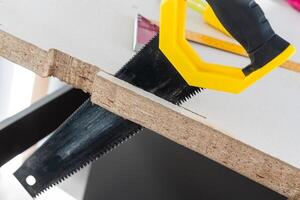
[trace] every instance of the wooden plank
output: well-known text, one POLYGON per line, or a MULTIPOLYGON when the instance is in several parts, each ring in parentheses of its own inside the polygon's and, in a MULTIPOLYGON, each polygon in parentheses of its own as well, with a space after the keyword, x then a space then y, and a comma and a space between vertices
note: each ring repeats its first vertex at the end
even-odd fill
POLYGON ((184 109, 171 104, 132 86, 107 74, 103 73, 99 76, 95 75, 100 71, 99 67, 89 64, 60 51, 52 49, 48 52, 12 36, 0 30, 0 55, 7 59, 19 64, 37 73, 49 76, 52 75, 76 87, 84 90, 90 92, 95 103, 108 109, 117 114, 129 119, 157 132, 174 141, 208 157, 237 172, 292 199, 299 199, 300 189, 300 170, 290 165, 251 147, 208 125, 202 117, 194 114, 184 109))
POLYGON ((21 40, 15 37, 0 30, 0 55, 8 60, 27 68, 32 71, 41 76, 41 77, 45 77, 49 76, 50 62, 49 57, 47 51, 43 50, 36 46, 21 40))
POLYGON ((34 72, 41 77, 45 77, 54 76, 76 88, 80 88, 86 92, 90 92, 95 74, 101 69, 95 66, 82 61, 60 51, 55 49, 50 49, 48 52, 36 46, 26 42, 9 34, 5 32, 0 30, 0 55, 4 58, 24 67, 34 72))
POLYGON ((48 54, 51 61, 51 65, 49 67, 50 75, 56 77, 65 82, 71 85, 75 88, 78 88, 83 90, 83 91, 91 93, 91 91, 95 76, 100 69, 99 67, 90 64, 82 61, 56 49, 50 49, 48 54))
MULTIPOLYGON (((53 47, 95 65, 103 67, 107 72, 114 74, 133 56, 132 45, 133 27, 136 14, 140 13, 151 19, 158 20, 160 1, 147 0, 143 1, 137 0, 122 1, 116 0, 106 1, 102 0, 80 1, 75 3, 71 0, 62 1, 52 0, 39 1, 35 0, 22 1, 14 0, 2 0, 0 7, 0 29, 19 37, 46 50, 53 47), (116 12, 116 4, 123 8, 116 12)), ((225 130, 243 142, 299 168, 300 164, 299 154, 300 150, 300 128, 298 124, 300 101, 300 83, 299 74, 278 68, 259 81, 240 95, 234 95, 208 90, 196 96, 184 104, 186 108, 205 116, 209 122, 219 129, 225 130)), ((290 26, 298 23, 299 14, 291 8, 274 0, 266 1, 260 0, 273 27, 280 35, 300 49, 300 40, 295 33, 300 32, 300 26, 290 26)), ((206 61, 221 64, 236 66, 244 66, 248 64, 248 59, 211 48, 193 43, 193 47, 206 61)), ((187 29, 201 33, 234 43, 234 41, 205 24, 199 14, 192 11, 188 12, 187 29)), ((300 64, 300 54, 296 54, 292 59, 300 64)))
POLYGON ((93 102, 121 116, 144 126, 158 133, 167 138, 199 153, 259 183, 292 199, 299 199, 300 189, 300 170, 251 147, 208 125, 202 117, 192 113, 183 108, 174 105, 112 76, 104 72, 100 72, 95 81, 92 97, 93 102))
POLYGON ((49 78, 43 78, 37 75, 35 75, 35 79, 33 91, 32 96, 31 102, 33 103, 39 100, 44 97, 48 94, 49 78))

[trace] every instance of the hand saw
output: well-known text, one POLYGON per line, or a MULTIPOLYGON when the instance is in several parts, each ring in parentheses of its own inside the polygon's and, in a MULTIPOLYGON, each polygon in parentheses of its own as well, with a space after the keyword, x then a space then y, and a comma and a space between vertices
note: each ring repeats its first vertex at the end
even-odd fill
MULTIPOLYGON (((249 58, 248 54, 244 48, 241 45, 214 37, 208 35, 188 30, 186 32, 186 39, 191 42, 209 47, 230 53, 244 57, 249 58)), ((139 14, 138 14, 135 22, 134 33, 134 41, 133 48, 136 53, 151 40, 151 38, 155 36, 159 31, 159 22, 151 19, 148 19, 139 14), (140 32, 139 29, 143 29, 140 32)), ((288 60, 283 64, 279 67, 298 73, 300 72, 300 64, 292 60, 288 60)))
MULTIPOLYGON (((60 128, 56 130, 53 136, 39 149, 15 172, 15 176, 32 196, 36 196, 49 187, 61 181, 89 163, 109 151, 132 135, 138 132, 142 127, 125 119, 119 117, 88 101, 78 109, 60 128), (29 178, 34 178, 35 182, 28 182, 29 178)), ((173 8, 186 8, 186 1, 180 0, 163 0, 161 10, 161 26, 160 33, 127 63, 115 76, 119 78, 169 101, 175 104, 179 104, 202 90, 200 87, 191 86, 182 72, 194 73, 195 69, 189 70, 193 63, 177 63, 178 59, 182 60, 186 58, 187 54, 170 54, 170 47, 176 49, 179 43, 172 41, 169 45, 170 39, 176 39, 185 40, 183 29, 178 33, 167 34, 168 26, 171 32, 174 31, 174 27, 169 27, 170 24, 165 27, 166 22, 174 23, 172 14, 179 14, 178 11, 185 13, 185 10, 178 10, 173 8), (186 66, 183 70, 178 68, 186 66)), ((269 23, 265 21, 264 26, 260 24, 257 28, 257 17, 251 20, 246 22, 261 34, 262 28, 268 29, 267 36, 258 34, 255 41, 249 40, 248 35, 244 36, 237 34, 244 45, 256 46, 258 42, 262 42, 259 46, 270 50, 269 47, 277 46, 276 52, 262 58, 259 57, 259 61, 271 59, 272 68, 277 62, 273 62, 273 56, 283 51, 286 59, 290 53, 290 45, 274 33, 270 27, 269 23)), ((238 71, 230 69, 228 75, 228 69, 227 67, 223 75, 214 76, 220 72, 219 67, 211 64, 203 63, 205 67, 211 67, 211 69, 205 69, 205 76, 200 76, 196 79, 206 78, 208 74, 212 82, 208 85, 215 85, 214 89, 219 89, 220 80, 225 84, 221 90, 235 92, 246 85, 231 88, 226 82, 227 78, 223 79, 231 73, 235 74, 238 71), (221 79, 216 81, 218 77, 221 79)), ((238 8, 238 4, 242 3, 241 9, 251 13, 262 14, 260 9, 255 3, 254 10, 249 11, 252 7, 245 7, 245 2, 249 3, 254 1, 237 1, 233 0, 229 1, 238 8)), ((228 26, 229 33, 233 34, 237 30, 235 26, 228 26)), ((176 15, 174 19, 178 20, 179 27, 184 24, 182 19, 176 15)), ((262 72, 251 79, 251 81, 265 74, 266 70, 262 72)), ((191 54, 192 57, 196 55, 187 48, 186 52, 191 54)), ((220 12, 228 12, 226 5, 224 10, 216 9, 220 12)), ((257 65, 251 67, 259 67, 258 72, 265 67, 257 65)), ((262 55, 254 53, 253 58, 257 55, 262 55)), ((214 1, 209 3, 214 5, 214 1)), ((282 62, 283 57, 279 57, 282 62)))
POLYGON ((72 89, 68 87, 65 87, 50 95, 38 101, 28 108, 0 123, 0 139, 1 143, 0 152, 0 167, 13 158, 32 146, 58 128, 60 124, 64 122, 66 118, 70 116, 85 100, 89 98, 89 95, 77 89, 72 89), (57 108, 62 107, 65 109, 57 110, 57 108), (70 102, 67 106, 64 102, 70 102))
MULTIPOLYGON (((133 135, 139 132, 143 127, 120 117, 96 105, 94 105, 88 100, 68 119, 53 133, 52 137, 31 156, 25 162, 14 174, 31 196, 35 197, 48 188, 60 182, 93 161, 107 153, 133 135), (28 181, 34 177, 35 182, 33 185, 28 184, 28 181)), ((153 40, 126 64, 115 76, 175 104, 180 104, 184 101, 200 92, 201 88, 189 86, 176 71, 159 49, 158 44, 159 36, 156 36, 153 40)))
POLYGON ((212 9, 213 13, 230 35, 240 43, 248 53, 251 63, 243 69, 230 66, 221 65, 205 62, 197 53, 187 41, 185 35, 186 16, 187 2, 180 0, 164 0, 161 7, 160 26, 160 42, 159 46, 166 56, 189 85, 213 89, 226 92, 239 93, 282 64, 295 52, 295 48, 275 33, 259 5, 253 0, 233 0, 225 3, 222 1, 206 0, 212 9))
POLYGON ((187 2, 188 6, 203 16, 204 21, 208 24, 224 33, 225 34, 229 36, 231 36, 230 34, 218 19, 214 12, 214 11, 211 7, 206 1, 202 0, 188 0, 187 2))

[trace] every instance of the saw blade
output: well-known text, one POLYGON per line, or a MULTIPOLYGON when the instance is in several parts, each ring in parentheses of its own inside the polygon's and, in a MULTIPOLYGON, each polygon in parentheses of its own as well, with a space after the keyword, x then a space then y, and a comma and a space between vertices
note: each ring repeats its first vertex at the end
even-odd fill
POLYGON ((138 125, 115 115, 104 109, 92 104, 90 100, 87 100, 61 127, 56 130, 55 134, 26 161, 20 169, 15 172, 16 177, 29 193, 30 195, 34 197, 43 190, 61 181, 70 176, 100 156, 103 155, 112 149, 138 131, 142 128, 138 125), (29 178, 34 179, 35 184, 29 184, 29 178))
MULTIPOLYGON (((87 101, 54 133, 52 137, 31 156, 24 163, 15 173, 14 175, 29 193, 33 198, 50 187, 57 184, 98 158, 105 154, 124 141, 141 130, 141 126, 120 117, 102 108, 87 101), (29 181, 33 179, 33 183, 29 181)), ((179 104, 201 91, 203 89, 189 86, 159 49, 159 36, 157 35, 118 72, 115 76, 136 86, 175 104, 179 104)))
POLYGON ((67 87, 65 87, 47 96, 36 102, 29 107, 17 114, 7 119, 0 123, 0 167, 5 164, 10 160, 23 152, 47 136, 58 128, 65 120, 68 117, 84 102, 89 98, 89 95, 80 90, 67 87), (64 105, 66 101, 71 101, 68 105, 64 105), (60 107, 65 109, 56 110, 60 107), (21 130, 23 134, 19 134, 21 130))

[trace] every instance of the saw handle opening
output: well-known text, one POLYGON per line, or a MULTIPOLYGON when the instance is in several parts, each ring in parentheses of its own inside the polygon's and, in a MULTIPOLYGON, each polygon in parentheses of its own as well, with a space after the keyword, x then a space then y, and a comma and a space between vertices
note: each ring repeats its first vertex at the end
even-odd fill
POLYGON ((234 38, 245 48, 249 55, 251 64, 243 68, 216 64, 204 61, 188 42, 185 37, 187 0, 163 0, 161 6, 159 48, 173 65, 179 73, 190 86, 200 87, 233 93, 239 93, 266 75, 289 59, 291 55, 295 53, 295 48, 283 39, 276 35, 261 9, 255 1, 251 0, 229 0, 225 1, 209 0, 207 1, 212 11, 211 16, 215 16, 228 32, 234 38))

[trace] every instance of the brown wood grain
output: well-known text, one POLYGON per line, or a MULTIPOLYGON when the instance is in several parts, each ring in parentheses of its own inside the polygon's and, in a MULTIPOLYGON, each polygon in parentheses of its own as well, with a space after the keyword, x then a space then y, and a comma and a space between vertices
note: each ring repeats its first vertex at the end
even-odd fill
POLYGON ((127 83, 103 72, 102 71, 95 81, 92 97, 93 102, 108 110, 154 131, 169 139, 209 158, 265 186, 286 196, 294 198, 300 191, 300 172, 297 168, 290 166, 283 162, 241 142, 207 124, 202 117, 189 112, 182 108, 174 105, 127 83))
POLYGON ((100 68, 80 60, 56 49, 46 51, 19 39, 7 33, 0 31, 0 56, 27 68, 43 77, 54 76, 74 87, 79 88, 92 94, 94 102, 110 110, 116 114, 123 116, 148 128, 186 147, 204 155, 213 160, 271 189, 292 199, 298 200, 300 192, 300 170, 290 165, 253 148, 208 125, 198 116, 147 93, 143 93, 140 89, 132 87, 128 84, 107 75, 107 77, 97 76, 100 68))

